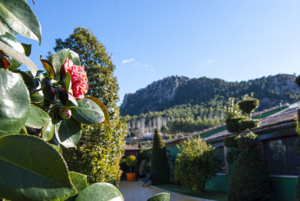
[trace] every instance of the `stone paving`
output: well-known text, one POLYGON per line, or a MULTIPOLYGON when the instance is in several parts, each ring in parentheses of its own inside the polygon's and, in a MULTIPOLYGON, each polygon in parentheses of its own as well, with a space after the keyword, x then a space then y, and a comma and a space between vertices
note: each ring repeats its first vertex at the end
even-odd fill
MULTIPOLYGON (((167 192, 165 190, 156 188, 157 187, 147 186, 143 187, 142 184, 143 183, 141 180, 132 182, 130 182, 122 180, 120 183, 119 189, 123 195, 125 201, 146 201, 152 196, 158 193, 165 192, 167 192)), ((211 201, 211 200, 196 198, 191 197, 175 193, 171 193, 171 197, 170 201, 211 201)))

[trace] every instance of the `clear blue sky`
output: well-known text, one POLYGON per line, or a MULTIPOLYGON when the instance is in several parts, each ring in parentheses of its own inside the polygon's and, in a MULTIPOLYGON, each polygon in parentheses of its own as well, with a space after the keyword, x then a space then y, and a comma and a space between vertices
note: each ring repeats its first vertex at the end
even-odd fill
POLYGON ((132 93, 155 81, 171 75, 183 75, 191 78, 205 76, 211 78, 219 78, 229 81, 236 81, 247 80, 280 73, 300 74, 300 0, 294 0, 155 0, 58 0, 36 0, 35 6, 28 0, 29 5, 33 8, 42 25, 42 43, 40 47, 36 42, 18 37, 23 42, 33 43, 33 51, 30 57, 40 68, 39 55, 45 56, 49 50, 53 50, 56 38, 66 39, 77 26, 91 29, 100 42, 105 46, 107 51, 113 54, 113 62, 116 66, 115 76, 117 77, 120 88, 119 96, 121 101, 126 93, 132 93))

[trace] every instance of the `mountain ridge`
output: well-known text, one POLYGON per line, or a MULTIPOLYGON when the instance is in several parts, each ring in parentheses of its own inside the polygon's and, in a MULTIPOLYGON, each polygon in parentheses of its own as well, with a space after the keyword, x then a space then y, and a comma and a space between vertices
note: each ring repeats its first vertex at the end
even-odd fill
POLYGON ((222 79, 202 77, 198 78, 190 78, 183 76, 170 76, 154 82, 145 87, 138 90, 134 93, 129 93, 124 96, 123 102, 121 105, 121 115, 137 115, 151 111, 162 111, 173 107, 177 105, 185 104, 198 105, 203 105, 209 107, 213 107, 225 105, 229 97, 240 97, 244 94, 254 92, 254 96, 260 100, 261 105, 260 110, 266 109, 277 105, 280 103, 290 103, 298 101, 300 97, 299 93, 299 89, 295 83, 295 76, 288 74, 277 74, 245 81, 235 82, 229 82, 222 79))

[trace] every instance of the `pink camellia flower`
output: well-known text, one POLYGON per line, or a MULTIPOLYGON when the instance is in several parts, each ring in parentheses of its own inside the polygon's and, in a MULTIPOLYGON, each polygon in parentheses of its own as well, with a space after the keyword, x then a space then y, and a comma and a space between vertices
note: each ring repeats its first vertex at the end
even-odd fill
POLYGON ((71 59, 66 58, 66 59, 62 67, 63 67, 64 73, 69 72, 71 76, 71 83, 73 94, 73 95, 75 98, 76 99, 83 99, 85 94, 87 93, 89 87, 88 86, 88 81, 86 72, 84 70, 84 66, 79 66, 73 65, 73 63, 71 59))

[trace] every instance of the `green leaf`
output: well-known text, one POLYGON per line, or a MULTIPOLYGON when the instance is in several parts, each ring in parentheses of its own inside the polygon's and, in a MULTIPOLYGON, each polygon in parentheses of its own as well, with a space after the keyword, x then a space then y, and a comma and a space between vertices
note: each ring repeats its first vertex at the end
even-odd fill
POLYGON ((70 52, 72 59, 74 65, 81 66, 80 58, 78 54, 75 52, 71 50, 70 51, 70 52))
MULTIPOLYGON (((33 76, 35 76, 37 72, 37 66, 25 55, 19 52, 13 48, 12 48, 8 45, 1 41, 0 42, 0 50, 1 50, 5 53, 13 58, 19 62, 23 63, 23 64, 29 68, 33 76)), ((14 69, 9 69, 12 70, 14 69)))
POLYGON ((7 33, 3 35, 0 35, 0 40, 5 43, 19 52, 23 54, 25 54, 24 48, 23 47, 21 43, 12 35, 8 33, 7 33))
POLYGON ((71 88, 71 76, 69 72, 67 72, 64 77, 63 82, 64 85, 67 93, 69 93, 69 92, 71 88))
POLYGON ((0 17, 0 35, 4 35, 6 32, 11 34, 11 35, 15 36, 18 34, 5 23, 7 22, 3 22, 5 21, 0 17))
POLYGON ((54 135, 54 125, 52 123, 51 118, 48 124, 44 129, 42 134, 42 138, 44 141, 48 141, 52 139, 54 135))
POLYGON ((54 68, 56 72, 56 75, 59 76, 60 74, 62 64, 64 63, 66 58, 71 58, 70 50, 68 49, 63 49, 61 50, 54 55, 52 62, 54 68))
POLYGON ((86 97, 86 98, 91 100, 93 101, 100 107, 104 114, 105 119, 102 123, 101 121, 101 124, 108 124, 108 125, 110 124, 109 115, 107 109, 103 103, 98 99, 94 97, 86 97))
POLYGON ((49 74, 49 78, 55 78, 56 74, 55 75, 55 70, 52 65, 48 60, 44 59, 42 59, 42 55, 40 55, 40 59, 45 69, 49 74))
POLYGON ((77 100, 78 106, 79 107, 70 107, 70 108, 72 112, 72 117, 76 119, 78 121, 87 124, 95 124, 100 123, 105 120, 104 114, 100 107, 93 101, 89 99, 84 99, 80 100, 77 100))
POLYGON ((29 93, 20 74, 14 73, 0 69, 0 136, 6 134, 12 134, 17 133, 21 130, 25 123, 29 114, 30 101, 29 97, 29 93))
POLYGON ((164 193, 160 193, 153 196, 146 201, 170 201, 170 193, 168 193, 162 192, 164 193))
POLYGON ((0 0, 0 16, 6 24, 16 32, 26 37, 36 40, 40 43, 41 43, 41 27, 39 22, 36 16, 30 7, 26 2, 27 1, 13 0, 0 0))
POLYGON ((24 49, 25 53, 25 54, 27 57, 30 56, 31 52, 31 44, 29 44, 21 43, 24 49))
POLYGON ((82 131, 81 128, 81 124, 74 119, 73 118, 67 119, 62 119, 61 117, 57 116, 55 122, 55 135, 59 142, 66 148, 75 147, 79 140, 81 136, 82 131))
POLYGON ((35 128, 39 128, 39 129, 44 127, 48 125, 51 120, 51 117, 44 111, 38 107, 34 105, 31 104, 30 111, 28 118, 25 124, 28 127, 35 128))
POLYGON ((86 200, 93 201, 124 201, 123 195, 121 193, 116 187, 111 184, 105 183, 96 183, 89 186, 82 191, 76 199, 76 201, 88 201, 86 200))
POLYGON ((44 96, 45 99, 52 103, 54 103, 54 102, 56 98, 56 89, 52 87, 51 81, 47 78, 44 78, 42 81, 42 89, 44 96))
MULTIPOLYGON (((13 48, 17 51, 22 54, 26 54, 25 53, 24 49, 21 43, 12 35, 8 33, 4 33, 6 34, 0 36, 0 41, 4 42, 7 45, 13 48)), ((17 60, 11 56, 9 54, 8 60, 9 58, 10 64, 11 62, 10 70, 15 70, 19 67, 20 67, 22 63, 17 60)))
POLYGON ((87 179, 86 175, 81 174, 76 172, 69 172, 71 179, 71 180, 78 192, 79 193, 83 190, 88 186, 87 179))
POLYGON ((13 200, 47 200, 54 199, 76 193, 76 190, 70 180, 65 162, 60 154, 48 144, 42 140, 36 137, 23 135, 9 135, 0 137, 0 176, 1 180, 0 185, 0 197, 13 200))

